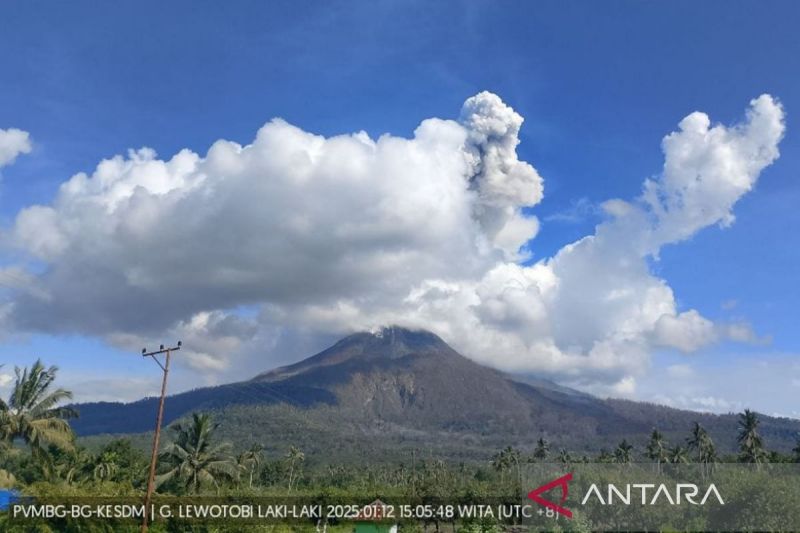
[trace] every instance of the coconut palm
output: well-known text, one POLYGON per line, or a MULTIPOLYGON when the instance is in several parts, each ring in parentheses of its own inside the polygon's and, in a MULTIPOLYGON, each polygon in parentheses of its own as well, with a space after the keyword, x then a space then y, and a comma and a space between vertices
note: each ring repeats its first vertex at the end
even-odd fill
POLYGON ((699 450, 701 443, 706 436, 706 432, 702 426, 698 422, 694 422, 693 425, 691 435, 686 439, 687 445, 688 450, 699 450))
POLYGON ((47 460, 47 448, 52 445, 63 450, 72 450, 74 436, 67 420, 78 415, 73 409, 58 405, 64 401, 72 398, 72 392, 61 388, 52 388, 58 369, 55 365, 45 369, 40 359, 29 368, 15 368, 15 381, 8 402, 0 401, 0 439, 9 443, 20 438, 30 449, 35 458, 43 461, 47 460))
POLYGON ((542 437, 540 437, 537 442, 536 447, 533 453, 533 457, 538 460, 546 460, 549 454, 550 448, 549 442, 542 437))
POLYGON ((711 473, 713 466, 717 461, 717 454, 715 445, 710 436, 706 434, 704 439, 701 441, 699 449, 699 459, 702 466, 702 475, 707 476, 711 473))
POLYGON ((759 424, 759 420, 755 412, 745 408, 745 412, 739 414, 739 433, 737 440, 740 446, 740 461, 759 465, 764 459, 766 454, 763 447, 763 441, 757 430, 759 424))
POLYGON ((607 450, 603 448, 600 451, 596 459, 597 462, 602 463, 614 463, 614 456, 607 450))
POLYGON ((494 455, 492 459, 491 465, 494 470, 500 473, 501 477, 501 482, 505 482, 505 473, 511 466, 511 462, 510 458, 504 449, 494 455))
POLYGON ((237 472, 236 465, 228 454, 229 444, 213 444, 213 435, 219 425, 212 422, 210 415, 193 413, 190 424, 179 423, 174 425, 175 441, 169 445, 161 456, 164 463, 168 465, 168 470, 156 478, 157 487, 171 480, 179 480, 188 492, 196 493, 205 486, 212 485, 218 489, 220 479, 235 479, 237 472))
POLYGON ((697 454, 697 459, 701 464, 701 473, 704 478, 711 472, 712 466, 717 460, 717 455, 715 446, 713 440, 704 428, 699 423, 695 422, 692 431, 691 435, 687 440, 687 446, 689 450, 696 450, 697 454))
POLYGON ((250 448, 241 453, 238 457, 237 462, 241 469, 249 472, 249 487, 252 489, 254 473, 261 465, 263 458, 263 446, 254 443, 250 448))
POLYGON ((679 445, 677 445, 668 451, 668 459, 670 463, 677 464, 685 464, 689 462, 688 454, 686 448, 679 445))
POLYGON ((521 478, 520 459, 521 455, 520 451, 510 446, 508 446, 500 452, 502 459, 503 464, 509 469, 512 467, 516 467, 519 480, 521 478))
POLYGON ((294 476, 295 472, 295 468, 298 463, 302 463, 305 459, 305 456, 303 452, 294 446, 290 446, 290 448, 285 457, 285 458, 289 464, 288 488, 290 492, 292 488, 293 481, 297 481, 294 476))
POLYGON ((116 453, 112 451, 107 451, 100 454, 95 460, 95 465, 92 474, 94 479, 99 480, 111 480, 119 471, 118 458, 116 453))
POLYGON ((6 489, 14 487, 17 481, 13 474, 3 469, 0 469, 0 489, 6 489))
POLYGON ((573 459, 567 450, 563 448, 559 450, 559 459, 558 457, 559 462, 566 465, 570 465, 571 464, 573 459))
POLYGON ((614 454, 615 456, 616 462, 621 463, 627 464, 632 462, 632 454, 633 446, 624 439, 623 439, 616 449, 614 454))
POLYGON ((53 463, 53 472, 54 476, 64 480, 68 484, 77 484, 86 480, 92 470, 93 459, 89 453, 83 448, 78 448, 72 451, 63 453, 56 451, 53 463))
POLYGON ((646 456, 657 463, 657 471, 660 475, 661 469, 661 464, 666 461, 667 457, 666 444, 662 433, 654 428, 652 432, 646 448, 646 456))

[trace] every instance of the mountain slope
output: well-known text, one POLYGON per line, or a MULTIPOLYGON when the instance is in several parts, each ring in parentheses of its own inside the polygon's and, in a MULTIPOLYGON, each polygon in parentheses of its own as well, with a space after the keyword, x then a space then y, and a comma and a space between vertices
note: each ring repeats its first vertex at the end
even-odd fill
MULTIPOLYGON (((542 434, 558 446, 574 450, 595 450, 613 445, 623 437, 642 440, 655 424, 670 437, 682 439, 695 419, 708 428, 724 451, 735 447, 736 420, 734 415, 710 415, 676 410, 650 404, 603 400, 533 377, 518 380, 464 358, 433 333, 393 327, 374 333, 358 333, 347 337, 318 354, 297 363, 257 375, 253 380, 185 392, 167 398, 165 414, 166 424, 195 410, 216 410, 228 433, 239 439, 274 441, 290 433, 298 440, 314 444, 323 433, 329 450, 333 443, 350 442, 347 450, 378 441, 384 446, 410 439, 430 447, 446 439, 453 444, 446 452, 451 455, 469 447, 475 453, 504 444, 530 445, 542 434)), ((157 401, 151 398, 128 404, 100 403, 78 405, 82 417, 73 424, 78 434, 133 433, 151 430, 157 401)), ((764 417, 764 435, 774 449, 788 449, 795 433, 800 431, 800 422, 764 417)))

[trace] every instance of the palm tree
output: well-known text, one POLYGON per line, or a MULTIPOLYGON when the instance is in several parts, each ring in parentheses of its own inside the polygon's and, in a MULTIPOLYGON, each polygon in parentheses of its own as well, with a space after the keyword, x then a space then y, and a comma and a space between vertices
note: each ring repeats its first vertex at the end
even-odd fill
POLYGON ((17 480, 13 474, 3 469, 0 469, 0 489, 11 488, 16 484, 17 480))
POLYGON ((30 448, 32 455, 43 462, 47 461, 47 448, 52 445, 63 450, 72 450, 74 436, 67 420, 76 417, 77 413, 71 408, 59 406, 61 402, 72 398, 72 392, 61 388, 51 389, 58 370, 56 366, 45 368, 41 360, 37 360, 32 367, 23 369, 15 367, 15 381, 8 403, 0 400, 0 440, 11 442, 19 438, 30 448))
POLYGON ((57 477, 63 480, 70 485, 79 483, 87 479, 88 473, 92 470, 93 459, 89 453, 83 448, 78 448, 68 452, 54 451, 54 457, 52 457, 52 474, 57 477))
POLYGON ((739 415, 739 434, 737 440, 740 446, 740 461, 759 465, 766 455, 763 446, 763 441, 757 430, 759 423, 756 413, 746 408, 745 411, 739 415))
POLYGON ((288 490, 291 491, 294 479, 295 467, 297 463, 302 463, 305 459, 304 453, 294 446, 290 446, 290 448, 285 457, 289 463, 289 467, 288 490))
POLYGON ((666 444, 662 434, 655 427, 652 432, 646 448, 646 456, 657 463, 657 473, 661 474, 661 464, 667 459, 666 450, 666 444))
POLYGON ((113 452, 108 451, 100 454, 95 460, 95 465, 93 471, 93 477, 97 480, 111 480, 116 475, 119 470, 118 460, 117 455, 113 452))
POLYGON ((533 457, 538 460, 542 461, 546 460, 550 450, 550 446, 549 442, 542 437, 540 437, 537 442, 536 447, 533 453, 533 457))
POLYGON ((689 450, 693 449, 697 451, 697 458, 701 465, 701 474, 704 478, 711 472, 711 465, 716 462, 717 458, 716 448, 711 437, 699 423, 695 422, 693 426, 691 437, 687 438, 687 446, 689 450))
POLYGON ((182 482, 186 490, 196 494, 204 485, 212 485, 218 489, 220 479, 234 479, 237 473, 235 464, 227 453, 229 448, 228 444, 212 445, 212 437, 219 425, 212 422, 210 415, 194 413, 190 424, 179 423, 174 425, 175 440, 166 449, 161 458, 170 468, 156 478, 157 486, 174 479, 182 482))
POLYGON ((627 464, 632 462, 632 454, 633 446, 624 439, 621 443, 620 443, 615 451, 616 462, 623 463, 627 464))
POLYGON ((668 459, 670 463, 677 464, 685 464, 689 462, 688 457, 687 449, 679 445, 677 445, 670 449, 668 453, 668 459))
POLYGON ((252 488, 255 470, 261 465, 263 458, 263 446, 254 443, 250 448, 239 455, 237 462, 242 469, 249 472, 249 487, 252 488))
POLYGON ((504 483, 505 481, 505 471, 509 469, 511 465, 510 458, 504 449, 494 455, 492 459, 491 465, 494 470, 500 473, 501 477, 501 482, 504 483))
POLYGON ((520 462, 521 454, 519 450, 515 449, 508 445, 502 452, 505 456, 509 467, 513 465, 516 466, 518 477, 517 475, 518 479, 521 483, 521 473, 520 462))
POLYGON ((614 462, 614 456, 607 450, 603 448, 599 453, 596 460, 600 463, 610 463, 614 462))
POLYGON ((559 462, 566 465, 570 465, 572 462, 572 458, 568 451, 567 450, 563 448, 559 450, 559 462))
POLYGON ((699 450, 701 442, 702 442, 706 435, 704 428, 697 422, 694 421, 691 434, 686 440, 688 450, 699 450))
POLYGON ((702 476, 707 476, 711 473, 713 466, 717 461, 717 454, 714 442, 708 434, 706 434, 704 439, 701 441, 699 449, 699 457, 702 467, 702 476))
POLYGON ((521 452, 508 445, 507 447, 494 455, 491 464, 493 468, 501 474, 501 482, 505 483, 505 471, 510 470, 512 466, 516 467, 517 473, 517 479, 521 484, 521 467, 520 463, 521 457, 521 452))

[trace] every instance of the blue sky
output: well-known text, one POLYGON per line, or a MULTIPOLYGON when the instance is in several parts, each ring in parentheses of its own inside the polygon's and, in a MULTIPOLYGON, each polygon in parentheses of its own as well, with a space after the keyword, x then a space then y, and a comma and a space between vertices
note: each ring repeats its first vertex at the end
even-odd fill
MULTIPOLYGON (((203 156, 217 138, 248 144, 265 121, 278 116, 306 131, 327 136, 365 130, 373 139, 385 132, 408 138, 426 117, 456 118, 465 99, 483 90, 492 91, 524 118, 517 157, 534 165, 545 182, 544 200, 527 210, 542 222, 528 263, 554 255, 562 246, 591 233, 602 218, 598 205, 609 198, 635 198, 645 178, 661 173, 664 158, 659 142, 684 116, 698 109, 724 125, 740 121, 748 102, 764 92, 776 96, 785 107, 787 127, 779 159, 763 171, 754 190, 744 196, 733 209, 737 220, 730 228, 707 227, 684 242, 664 246, 650 270, 671 285, 679 309, 695 309, 712 321, 747 321, 758 336, 772 341, 747 344, 720 341, 688 355, 655 348, 650 371, 641 378, 635 397, 653 398, 660 368, 686 364, 719 375, 757 362, 774 361, 790 366, 800 351, 796 325, 800 262, 795 233, 800 226, 798 170, 800 166, 800 136, 793 120, 800 103, 800 40, 796 38, 797 3, 740 2, 373 2, 353 3, 243 2, 232 4, 191 2, 108 4, 27 2, 6 6, 0 25, 0 127, 30 131, 34 150, 0 171, 0 221, 6 233, 23 207, 52 203, 60 184, 78 172, 91 172, 101 159, 147 145, 165 159, 186 147, 203 156)), ((27 364, 35 355, 61 366, 66 377, 78 384, 82 376, 137 376, 144 387, 152 373, 120 346, 87 329, 71 331, 54 332, 11 330, 0 348, 0 363, 27 364)), ((767 412, 797 413, 785 394, 765 398, 765 389, 744 400, 767 412)), ((3 264, 16 264, 20 251, 6 247, 3 264)), ((277 359, 247 360, 266 367, 283 360, 277 359)), ((192 386, 202 379, 194 375, 176 386, 192 386)), ((716 397, 721 392, 709 389, 696 394, 716 397)), ((264 369, 258 366, 236 375, 256 374, 264 369)))

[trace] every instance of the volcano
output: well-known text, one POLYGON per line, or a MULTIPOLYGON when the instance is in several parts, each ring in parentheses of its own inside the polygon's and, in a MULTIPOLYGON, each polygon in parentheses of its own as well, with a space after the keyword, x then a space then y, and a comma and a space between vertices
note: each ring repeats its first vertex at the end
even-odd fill
MULTIPOLYGON (((646 403, 602 399, 538 378, 518 378, 478 364, 455 351, 437 335, 427 331, 390 327, 374 332, 362 332, 347 336, 326 350, 294 364, 264 372, 247 381, 189 391, 166 398, 165 424, 196 411, 213 411, 230 433, 244 439, 271 438, 289 433, 302 442, 324 433, 326 439, 344 439, 355 445, 380 437, 383 443, 411 438, 429 443, 433 441, 468 442, 474 449, 502 442, 532 443, 540 436, 570 450, 593 450, 613 445, 623 438, 644 440, 654 426, 669 435, 685 435, 694 421, 700 422, 715 437, 722 451, 735 447, 736 415, 716 415, 684 411, 646 403), (258 436, 266 426, 270 428, 270 435, 258 436)), ((106 433, 136 433, 150 431, 158 402, 154 397, 130 403, 88 403, 75 406, 82 416, 72 424, 79 435, 106 433)), ((790 448, 795 434, 800 430, 800 421, 762 416, 761 432, 774 449, 790 448)))

